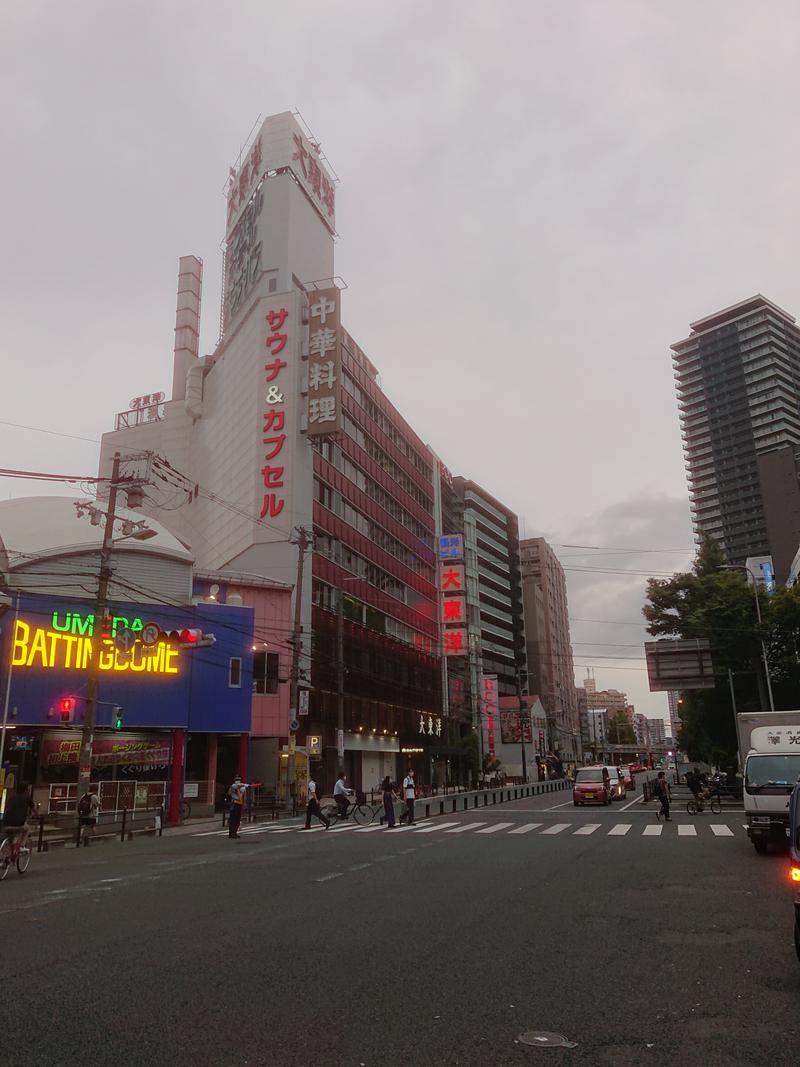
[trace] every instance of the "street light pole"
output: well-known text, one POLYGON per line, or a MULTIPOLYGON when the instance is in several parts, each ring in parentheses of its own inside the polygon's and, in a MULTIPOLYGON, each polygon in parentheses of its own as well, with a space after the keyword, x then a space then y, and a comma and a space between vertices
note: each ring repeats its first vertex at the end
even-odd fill
MULTIPOLYGON (((755 601, 757 621, 760 633, 762 625, 762 619, 758 594, 758 578, 750 569, 746 564, 730 564, 728 565, 723 565, 723 569, 739 569, 745 571, 752 580, 755 601)), ((775 710, 770 671, 764 639, 760 635, 760 641, 770 709, 771 713, 775 710)))
POLYGON ((525 729, 523 707, 523 698, 521 682, 521 675, 519 670, 516 671, 516 683, 519 706, 520 736, 522 773, 523 784, 527 784, 528 779, 527 768, 527 760, 525 746, 525 729))
POLYGON ((295 757, 296 734, 291 725, 297 720, 299 706, 299 692, 300 662, 302 635, 302 595, 305 555, 311 544, 311 540, 307 528, 301 527, 297 530, 298 557, 295 590, 292 661, 290 680, 290 696, 287 773, 287 792, 294 809, 295 757))

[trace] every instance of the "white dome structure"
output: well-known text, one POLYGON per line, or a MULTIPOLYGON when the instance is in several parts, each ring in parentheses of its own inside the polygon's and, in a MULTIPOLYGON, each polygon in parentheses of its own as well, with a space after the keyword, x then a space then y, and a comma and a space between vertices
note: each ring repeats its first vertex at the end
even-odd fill
MULTIPOLYGON (((93 598, 96 594, 107 502, 100 500, 77 500, 62 496, 35 496, 0 501, 0 579, 9 589, 83 599, 93 598)), ((193 553, 161 524, 127 508, 116 507, 109 597, 129 602, 191 604, 193 553)))

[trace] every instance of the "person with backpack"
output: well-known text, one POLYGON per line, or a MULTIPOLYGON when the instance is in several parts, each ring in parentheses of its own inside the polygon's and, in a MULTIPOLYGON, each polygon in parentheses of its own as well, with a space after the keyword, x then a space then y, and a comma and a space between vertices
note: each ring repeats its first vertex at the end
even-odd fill
POLYGON ((97 785, 91 785, 88 792, 83 794, 78 803, 78 811, 80 831, 79 843, 87 847, 96 827, 100 811, 100 803, 97 785))
POLYGON ((656 813, 658 822, 663 815, 665 821, 671 821, 670 813, 670 804, 671 796, 669 784, 666 779, 664 771, 659 771, 655 785, 655 794, 660 803, 660 808, 656 813))

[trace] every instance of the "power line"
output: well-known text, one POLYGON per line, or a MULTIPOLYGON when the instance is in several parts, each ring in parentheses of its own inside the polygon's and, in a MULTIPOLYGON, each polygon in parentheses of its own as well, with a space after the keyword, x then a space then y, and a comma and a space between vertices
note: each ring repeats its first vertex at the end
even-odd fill
POLYGON ((4 420, 0 420, 0 425, 16 428, 24 429, 49 435, 98 444, 102 444, 100 440, 56 431, 49 429, 23 424, 19 424, 4 420))

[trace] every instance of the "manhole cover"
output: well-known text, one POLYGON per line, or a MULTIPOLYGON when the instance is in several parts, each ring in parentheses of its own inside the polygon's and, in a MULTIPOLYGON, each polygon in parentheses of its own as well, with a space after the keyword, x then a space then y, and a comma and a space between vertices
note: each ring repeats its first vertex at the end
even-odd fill
POLYGON ((521 1043, 535 1047, 558 1047, 573 1048, 577 1046, 577 1042, 571 1042, 563 1035, 551 1032, 528 1031, 519 1035, 518 1039, 521 1043))

